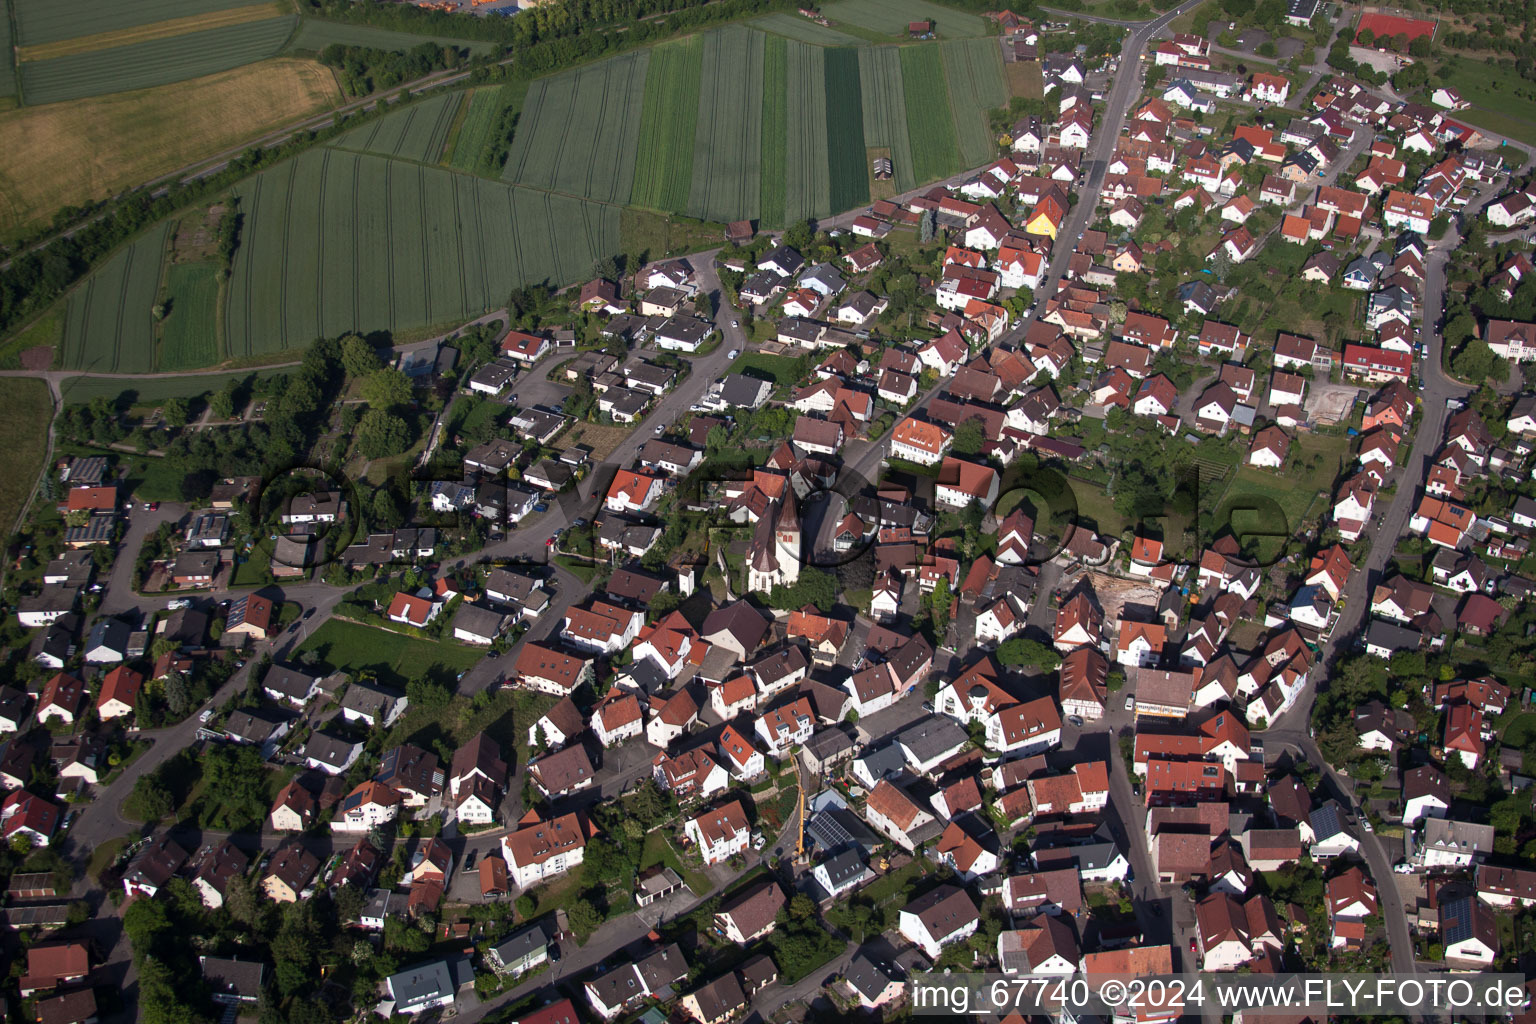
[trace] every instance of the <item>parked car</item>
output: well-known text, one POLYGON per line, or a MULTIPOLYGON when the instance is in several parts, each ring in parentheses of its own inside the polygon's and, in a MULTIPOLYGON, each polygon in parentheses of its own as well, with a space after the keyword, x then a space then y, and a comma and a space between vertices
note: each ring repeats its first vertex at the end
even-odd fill
POLYGON ((739 350, 733 348, 727 352, 727 358, 732 359, 736 359, 739 355, 739 350))
POLYGON ((1124 709, 1128 711, 1133 711, 1135 708, 1135 699, 1133 695, 1129 695, 1125 698, 1124 705, 1124 709))

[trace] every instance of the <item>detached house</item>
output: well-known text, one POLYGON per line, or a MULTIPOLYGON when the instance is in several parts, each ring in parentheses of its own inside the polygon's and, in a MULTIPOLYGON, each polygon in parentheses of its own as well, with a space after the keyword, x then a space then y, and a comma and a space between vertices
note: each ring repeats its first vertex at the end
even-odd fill
POLYGON ((964 890, 951 885, 942 885, 908 904, 900 912, 898 929, 903 937, 914 943, 930 958, 937 958, 945 946, 968 939, 980 924, 980 916, 974 904, 964 890))

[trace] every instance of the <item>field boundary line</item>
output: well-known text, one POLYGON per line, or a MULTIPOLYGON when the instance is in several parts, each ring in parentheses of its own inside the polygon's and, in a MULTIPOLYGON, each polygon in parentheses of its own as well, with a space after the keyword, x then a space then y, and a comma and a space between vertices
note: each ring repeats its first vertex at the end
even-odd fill
POLYGON ((279 337, 284 348, 288 347, 287 313, 289 297, 288 276, 288 256, 292 239, 292 225, 294 204, 293 197, 298 160, 288 162, 288 178, 286 186, 286 200, 284 206, 284 219, 282 240, 283 272, 279 278, 279 307, 281 311, 279 337))
POLYGON ((13 44, 16 64, 31 63, 71 56, 82 55, 139 43, 176 38, 195 33, 291 16, 295 13, 290 5, 269 0, 237 7, 159 20, 124 29, 89 33, 51 42, 27 45, 13 44), (163 31, 147 31, 158 28, 163 31))
MULTIPOLYGON (((318 266, 322 268, 328 266, 325 255, 326 239, 329 233, 325 229, 325 216, 328 174, 331 152, 327 150, 322 153, 319 181, 317 187, 318 200, 316 219, 318 239, 316 245, 318 256, 318 266)), ((318 274, 314 278, 315 298, 315 337, 325 337, 325 300, 326 290, 323 284, 322 275, 318 274)))
MULTIPOLYGON (((171 257, 173 250, 173 242, 181 223, 179 218, 174 221, 175 227, 170 227, 171 221, 166 222, 168 226, 162 241, 162 248, 159 260, 159 273, 155 293, 156 305, 169 299, 169 280, 172 267, 171 257)), ((160 369, 164 340, 164 321, 152 324, 151 329, 152 343, 150 355, 150 365, 152 369, 160 369)))
POLYGON ((464 255, 466 240, 464 235, 465 227, 460 205, 459 187, 457 179, 451 179, 450 186, 455 234, 455 242, 454 249, 458 266, 458 282, 462 309, 468 310, 470 306, 464 255))
MULTIPOLYGON (((395 293, 393 218, 386 215, 384 219, 386 239, 386 272, 385 277, 388 282, 388 296, 390 323, 396 322, 395 307, 395 293)), ((387 211, 392 208, 393 198, 392 162, 386 160, 384 171, 384 209, 387 211)))
POLYGON ((420 239, 422 266, 421 278, 423 285, 423 304, 426 322, 433 323, 432 302, 432 265, 427 208, 427 190, 423 167, 417 166, 417 185, 418 191, 417 216, 420 227, 420 239))
POLYGON ((140 242, 136 241, 129 249, 119 291, 118 314, 114 325, 111 368, 114 372, 118 372, 121 357, 123 334, 123 327, 125 322, 129 288, 131 282, 133 265, 138 255, 137 251, 140 242))
POLYGON ((355 329, 360 322, 360 308, 361 270, 360 263, 361 253, 359 195, 362 160, 353 156, 353 184, 351 192, 352 218, 352 282, 351 324, 355 329))

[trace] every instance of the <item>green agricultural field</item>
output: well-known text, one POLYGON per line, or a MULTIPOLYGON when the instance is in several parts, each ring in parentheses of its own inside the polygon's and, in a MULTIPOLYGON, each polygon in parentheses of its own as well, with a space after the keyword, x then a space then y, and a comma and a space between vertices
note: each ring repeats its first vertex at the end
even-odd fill
POLYGON ((792 112, 788 127, 785 222, 791 223, 808 218, 825 216, 831 212, 827 143, 825 57, 826 51, 822 48, 790 41, 787 45, 788 69, 788 110, 792 112))
POLYGON ((917 187, 905 101, 900 50, 893 47, 866 47, 859 52, 860 79, 863 102, 863 126, 866 146, 890 149, 896 191, 903 192, 917 187))
POLYGON ((828 152, 829 201, 833 211, 846 210, 869 202, 869 175, 866 158, 858 49, 838 48, 827 51, 824 65, 827 103, 826 123, 828 152))
POLYGON ((914 166, 914 178, 920 182, 936 180, 957 172, 961 167, 959 148, 945 81, 940 50, 932 45, 901 48, 900 55, 904 95, 914 166))
POLYGON ((226 71, 270 57, 282 50, 297 20, 291 16, 261 20, 46 60, 23 62, 19 70, 25 102, 32 105, 60 102, 169 84, 226 71))
POLYGON ((760 218, 764 55, 766 36, 740 26, 732 26, 709 33, 704 37, 700 79, 715 86, 701 91, 694 147, 692 183, 685 212, 691 216, 720 221, 760 218))
POLYGON ((514 101, 520 106, 527 89, 527 82, 497 86, 485 86, 474 89, 469 95, 467 113, 460 125, 457 136, 451 140, 450 150, 446 157, 446 164, 456 170, 472 173, 488 174, 493 170, 499 175, 501 167, 494 167, 489 163, 491 137, 503 112, 514 101))
POLYGON ((992 27, 985 19, 925 0, 838 0, 821 8, 821 13, 838 28, 842 22, 884 36, 906 38, 909 23, 917 21, 934 21, 939 36, 951 38, 991 35, 992 27))
POLYGON ((781 226, 785 224, 786 151, 788 127, 787 88, 788 61, 786 39, 770 35, 765 39, 762 96, 761 128, 760 219, 765 226, 781 226))
MULTIPOLYGON (((647 81, 647 65, 654 59, 650 51, 640 50, 535 81, 530 87, 524 115, 517 128, 502 176, 505 181, 607 202, 628 203, 635 168, 637 135, 642 134, 641 100, 650 93, 641 84, 647 81)), ((683 155, 691 156, 691 139, 683 155)))
POLYGON ((986 162, 997 155, 997 146, 989 130, 988 111, 1008 105, 1009 91, 1004 77, 1000 51, 995 38, 945 40, 940 46, 963 167, 972 167, 986 162))
POLYGON ((390 113, 343 135, 332 144, 338 148, 429 163, 437 163, 444 149, 450 127, 464 97, 463 92, 446 92, 413 103, 404 109, 390 113))
POLYGON ((97 34, 175 19, 246 6, 255 0, 135 0, 129 3, 106 4, 98 0, 10 0, 17 27, 20 45, 28 46, 71 39, 87 34, 97 34))
POLYGON ((167 274, 168 315, 161 328, 161 343, 155 369, 162 371, 193 369, 213 365, 220 360, 217 331, 219 286, 217 265, 210 263, 172 264, 167 274))
POLYGON ((8 413, 0 421, 0 529, 10 531, 15 524, 38 476, 44 467, 49 426, 54 413, 51 395, 45 381, 22 378, 0 379, 0 399, 8 413))
POLYGON ((66 323, 60 365, 68 369, 126 373, 145 373, 154 370, 155 328, 152 310, 157 300, 162 267, 171 223, 163 221, 119 252, 72 293, 66 306, 66 323))
POLYGON ((639 153, 634 159, 633 187, 629 198, 634 204, 659 210, 683 210, 690 195, 701 87, 702 40, 695 36, 659 45, 652 52, 645 83, 638 138, 639 153))
POLYGON ((818 24, 796 14, 774 13, 751 20, 748 24, 753 27, 798 41, 815 45, 833 46, 864 45, 867 41, 861 37, 841 32, 818 24))
POLYGON ((248 358, 300 348, 317 336, 334 336, 348 331, 401 330, 471 317, 501 305, 512 286, 543 281, 562 287, 586 278, 595 259, 619 252, 619 208, 461 175, 438 168, 338 150, 310 151, 239 185, 245 213, 244 238, 233 267, 225 316, 228 351, 231 358, 248 358))
POLYGON ((306 17, 290 42, 288 50, 317 54, 327 46, 334 44, 400 51, 408 50, 425 42, 430 42, 464 49, 475 55, 494 52, 498 45, 492 42, 410 34, 369 26, 330 22, 306 17))
MULTIPOLYGON (((0 16, 0 99, 15 97, 17 92, 11 20, 8 16, 0 16)), ((0 15, 6 15, 7 11, 0 5, 0 15)))

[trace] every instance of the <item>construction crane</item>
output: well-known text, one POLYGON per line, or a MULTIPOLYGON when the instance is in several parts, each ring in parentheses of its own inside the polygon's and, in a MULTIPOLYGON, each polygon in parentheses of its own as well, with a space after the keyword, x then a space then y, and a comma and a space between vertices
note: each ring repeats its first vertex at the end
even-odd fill
POLYGON ((797 750, 792 756, 796 773, 798 798, 797 803, 797 829, 795 853, 796 864, 804 864, 807 860, 807 853, 805 847, 805 814, 806 800, 805 781, 802 773, 797 750))

